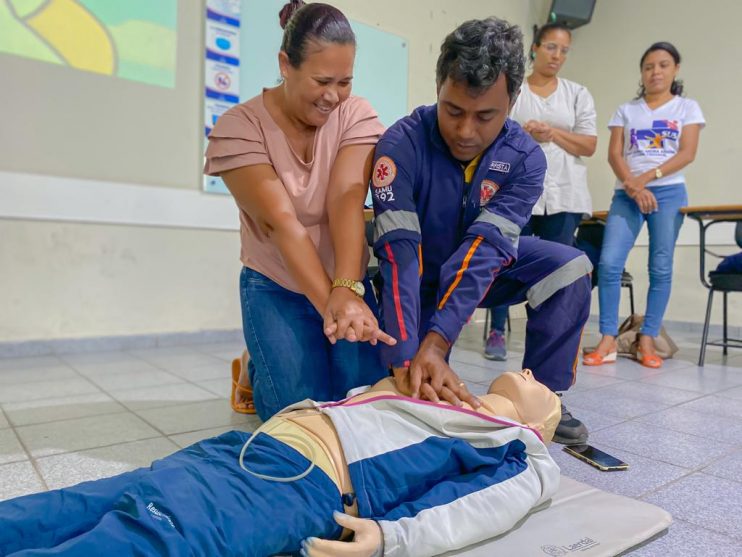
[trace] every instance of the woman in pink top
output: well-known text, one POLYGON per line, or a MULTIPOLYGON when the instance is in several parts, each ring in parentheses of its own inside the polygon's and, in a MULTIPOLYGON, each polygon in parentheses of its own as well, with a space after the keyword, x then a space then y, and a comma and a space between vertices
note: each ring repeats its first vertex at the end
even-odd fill
MULTIPOLYGON (((257 412, 263 420, 290 404, 303 399, 328 400, 343 398, 349 388, 373 383, 386 374, 377 356, 376 341, 396 342, 380 330, 375 316, 377 309, 366 274, 368 255, 364 232, 363 205, 366 196, 374 147, 384 129, 374 111, 365 99, 350 96, 355 52, 355 37, 347 19, 337 8, 324 4, 292 1, 281 10, 281 22, 285 31, 278 59, 282 80, 279 85, 229 110, 219 119, 209 137, 205 174, 222 176, 240 209, 242 270, 240 282, 244 334, 250 358, 247 368, 257 412)), ((239 384, 246 385, 249 378, 242 376, 239 384)))

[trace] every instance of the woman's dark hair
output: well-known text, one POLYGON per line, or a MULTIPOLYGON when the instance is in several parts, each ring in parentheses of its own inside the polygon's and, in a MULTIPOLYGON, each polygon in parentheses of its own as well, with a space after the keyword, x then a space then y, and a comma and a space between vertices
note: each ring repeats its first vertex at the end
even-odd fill
POLYGON ((340 44, 356 44, 355 36, 348 20, 342 12, 335 7, 322 3, 305 4, 302 0, 291 0, 279 12, 280 24, 284 31, 281 48, 287 55, 292 67, 299 67, 306 57, 307 49, 310 43, 326 42, 340 44))
MULTIPOLYGON (((651 52, 663 50, 670 54, 677 66, 681 61, 681 57, 679 52, 675 46, 669 42, 661 41, 653 44, 645 51, 640 60, 640 72, 643 68, 643 65, 646 58, 651 52)), ((670 91, 672 95, 682 96, 684 87, 682 80, 673 79, 670 91)), ((640 79, 640 87, 637 93, 636 99, 643 98, 646 92, 643 84, 640 79)))
MULTIPOLYGON (((571 29, 565 24, 560 22, 546 23, 538 29, 534 24, 534 38, 531 46, 541 46, 544 36, 553 31, 559 30, 567 33, 570 37, 572 36, 571 29)), ((532 61, 536 57, 532 49, 529 52, 529 56, 532 61)))
POLYGON ((505 73, 508 94, 512 102, 519 90, 523 80, 525 71, 525 59, 523 49, 523 36, 518 26, 512 25, 502 19, 491 17, 483 20, 470 20, 462 24, 446 37, 443 42, 437 64, 436 79, 439 88, 449 78, 456 82, 464 82, 474 93, 480 93, 492 86, 501 74, 505 73))

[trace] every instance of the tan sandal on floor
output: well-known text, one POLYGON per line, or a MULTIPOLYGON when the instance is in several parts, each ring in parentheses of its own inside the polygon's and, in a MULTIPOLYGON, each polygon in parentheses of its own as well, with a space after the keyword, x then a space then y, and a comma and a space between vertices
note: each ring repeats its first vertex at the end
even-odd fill
POLYGON ((242 369, 241 358, 235 358, 232 362, 232 384, 230 400, 230 405, 234 412, 245 414, 256 414, 256 410, 254 406, 253 393, 253 389, 250 387, 246 387, 239 384, 240 373, 242 369), (246 407, 244 408, 236 406, 235 395, 238 390, 244 395, 246 407))

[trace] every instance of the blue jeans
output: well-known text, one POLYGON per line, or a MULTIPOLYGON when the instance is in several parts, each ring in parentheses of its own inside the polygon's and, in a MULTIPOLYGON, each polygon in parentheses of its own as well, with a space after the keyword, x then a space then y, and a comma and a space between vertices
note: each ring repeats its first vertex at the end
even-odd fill
POLYGON ((615 191, 607 219, 599 266, 598 280, 600 311, 600 331, 602 335, 616 336, 618 332, 618 315, 621 276, 629 253, 645 221, 649 231, 649 287, 646 312, 641 333, 653 337, 658 336, 671 291, 674 248, 683 219, 680 209, 688 204, 686 186, 682 184, 659 186, 650 188, 658 203, 658 210, 649 214, 643 214, 636 203, 622 190, 615 191))
MULTIPOLYGON (((548 215, 532 215, 528 222, 521 232, 521 236, 535 236, 545 240, 551 241, 570 246, 574 245, 574 236, 577 228, 582 219, 582 213, 562 212, 548 215)), ((503 334, 508 315, 508 306, 491 307, 491 321, 490 330, 503 334)))
MULTIPOLYGON (((266 420, 288 405, 308 398, 323 401, 342 399, 351 388, 374 383, 388 374, 381 364, 377 347, 364 342, 339 341, 333 346, 324 334, 322 318, 307 298, 284 288, 265 276, 244 266, 240 278, 240 289, 244 335, 249 355, 248 373, 254 392, 255 409, 262 420, 266 420)), ((370 282, 366 278, 366 302, 374 313, 378 313, 370 282)))

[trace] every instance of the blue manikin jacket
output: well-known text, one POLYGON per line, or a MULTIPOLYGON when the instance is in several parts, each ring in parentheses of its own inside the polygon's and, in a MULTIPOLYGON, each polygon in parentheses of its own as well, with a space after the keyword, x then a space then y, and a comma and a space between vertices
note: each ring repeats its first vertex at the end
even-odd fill
POLYGON ((377 144, 371 185, 375 216, 375 235, 374 250, 379 262, 382 280, 381 311, 385 330, 399 341, 392 348, 383 344, 382 357, 384 365, 407 366, 416 353, 421 340, 428 331, 436 331, 452 344, 501 269, 515 262, 520 231, 530 218, 532 208, 542 193, 546 164, 545 157, 538 144, 516 123, 508 118, 499 136, 482 154, 471 181, 467 184, 463 164, 452 157, 439 131, 435 105, 421 107, 389 128, 377 144))

